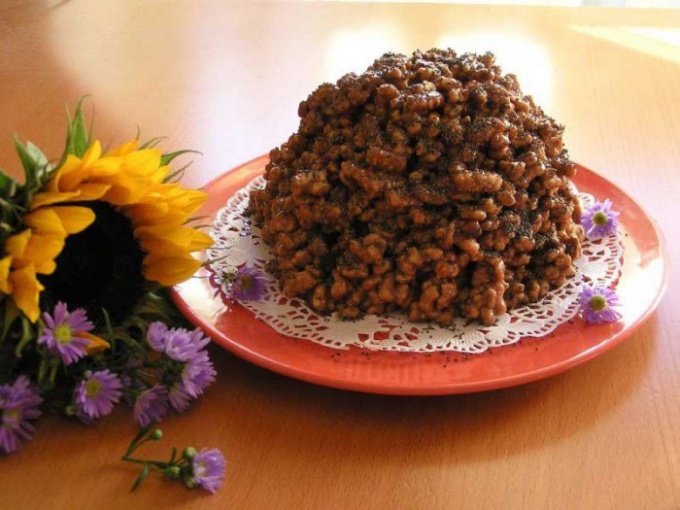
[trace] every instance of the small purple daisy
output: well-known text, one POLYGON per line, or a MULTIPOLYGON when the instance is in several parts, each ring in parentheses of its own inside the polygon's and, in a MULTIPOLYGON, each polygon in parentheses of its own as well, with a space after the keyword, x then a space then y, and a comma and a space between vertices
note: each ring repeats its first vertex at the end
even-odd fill
POLYGON ((160 385, 154 385, 154 386, 142 392, 135 401, 133 412, 136 422, 140 427, 144 427, 153 422, 159 422, 169 409, 169 403, 168 392, 166 388, 160 385))
POLYGON ((192 462, 192 466, 193 476, 196 482, 204 489, 213 494, 220 488, 225 477, 226 467, 226 461, 223 455, 219 450, 214 448, 208 449, 204 448, 193 457, 192 462))
POLYGON ((187 392, 182 382, 178 382, 171 387, 168 394, 169 400, 172 407, 176 412, 181 413, 185 411, 189 406, 192 398, 187 392))
POLYGON ((159 321, 155 321, 148 326, 146 337, 147 341, 153 350, 157 352, 164 352, 165 348, 165 338, 168 332, 168 329, 165 323, 159 321))
POLYGON ((602 324, 619 320, 623 316, 613 308, 619 305, 619 298, 615 291, 604 287, 584 287, 579 296, 579 300, 583 318, 588 323, 602 324))
POLYGON ((208 338, 204 337, 201 331, 198 328, 190 332, 182 328, 176 328, 169 331, 166 337, 165 352, 171 359, 182 362, 188 362, 200 354, 205 346, 210 342, 208 338))
POLYGON ((174 366, 171 373, 164 381, 168 389, 167 396, 171 407, 178 412, 183 412, 189 405, 190 401, 202 393, 204 389, 215 381, 216 373, 205 348, 211 342, 198 328, 191 331, 181 328, 168 328, 161 322, 150 323, 147 333, 147 340, 152 349, 166 355, 174 366))
POLYGON ((41 335, 38 339, 38 343, 45 345, 52 354, 58 355, 67 366, 85 356, 90 340, 79 334, 91 331, 94 327, 87 317, 84 309, 79 308, 69 314, 66 303, 58 302, 54 309, 54 313, 51 317, 46 311, 43 315, 45 326, 41 335))
POLYGON ((107 369, 95 372, 86 371, 84 379, 80 381, 76 387, 74 393, 74 401, 79 412, 88 417, 94 419, 110 414, 115 404, 120 400, 121 394, 122 383, 119 377, 107 369))
POLYGON ((149 325, 147 333, 147 340, 152 349, 158 352, 164 353, 173 360, 182 362, 186 362, 198 355, 207 344, 211 341, 203 335, 199 328, 189 331, 183 328, 178 328, 168 329, 162 322, 155 322, 149 325))
POLYGON ((33 425, 27 420, 35 420, 42 414, 38 408, 43 400, 40 396, 37 389, 32 386, 28 378, 23 375, 18 377, 12 385, 0 385, 0 453, 13 453, 21 449, 22 442, 30 440, 35 429, 33 425))
POLYGON ((181 373, 181 380, 177 381, 169 387, 168 397, 172 408, 179 413, 184 412, 189 406, 191 401, 203 393, 203 390, 215 381, 216 376, 216 372, 212 363, 209 359, 207 352, 201 351, 193 358, 184 364, 181 373))
POLYGON ((183 389, 190 396, 195 398, 202 394, 203 390, 215 381, 216 376, 216 372, 212 363, 209 359, 207 352, 201 351, 184 365, 181 376, 183 389))
POLYGON ((587 237, 594 239, 610 236, 617 232, 618 225, 617 218, 620 213, 611 209, 612 203, 608 198, 601 202, 597 202, 590 207, 583 213, 581 222, 587 237))
POLYGON ((231 285, 231 295, 235 298, 242 301, 260 301, 266 296, 266 288, 263 274, 258 270, 245 264, 238 269, 231 285))

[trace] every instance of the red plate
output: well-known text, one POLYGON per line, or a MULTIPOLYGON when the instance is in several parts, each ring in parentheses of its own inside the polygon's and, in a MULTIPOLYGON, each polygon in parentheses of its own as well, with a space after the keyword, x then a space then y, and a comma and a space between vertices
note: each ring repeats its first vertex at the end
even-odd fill
MULTIPOLYGON (((493 349, 480 355, 464 355, 456 353, 417 354, 369 351, 359 348, 340 351, 281 335, 238 305, 225 305, 207 278, 193 278, 173 289, 173 299, 191 322, 200 327, 219 345, 248 361, 275 372, 313 383, 344 389, 374 393, 404 395, 425 395, 467 393, 502 388, 535 381, 567 370, 609 350, 635 331, 655 309, 665 289, 668 275, 668 258, 661 235, 656 225, 633 199, 613 184, 590 170, 580 167, 575 182, 579 190, 593 195, 599 200, 609 198, 621 213, 619 219, 624 247, 624 267, 617 290, 621 298, 623 319, 613 324, 589 325, 578 319, 566 323, 544 338, 527 338, 514 345, 493 349)), ((210 196, 203 209, 203 214, 214 216, 230 196, 262 172, 267 161, 266 156, 245 164, 211 182, 206 188, 210 196)))

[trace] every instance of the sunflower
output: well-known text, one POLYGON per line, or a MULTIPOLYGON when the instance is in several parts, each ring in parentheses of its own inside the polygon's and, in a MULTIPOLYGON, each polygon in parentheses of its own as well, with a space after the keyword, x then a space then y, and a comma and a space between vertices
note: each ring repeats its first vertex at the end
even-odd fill
POLYGON ((15 208, 3 210, 2 226, 5 232, 0 258, 0 298, 4 293, 33 324, 39 319, 42 297, 48 304, 62 300, 100 313, 101 309, 120 317, 132 308, 148 282, 164 287, 179 283, 192 276, 202 263, 191 255, 212 245, 212 238, 190 225, 191 220, 206 198, 205 192, 184 188, 174 180, 178 175, 169 171, 169 162, 183 151, 165 155, 151 143, 142 146, 134 139, 109 151, 103 151, 100 141, 89 139, 83 124, 80 106, 69 126, 66 151, 59 165, 53 170, 33 145, 18 146, 26 170, 27 182, 23 187, 23 201, 16 198, 16 183, 0 182, 6 193, 13 186, 15 208))

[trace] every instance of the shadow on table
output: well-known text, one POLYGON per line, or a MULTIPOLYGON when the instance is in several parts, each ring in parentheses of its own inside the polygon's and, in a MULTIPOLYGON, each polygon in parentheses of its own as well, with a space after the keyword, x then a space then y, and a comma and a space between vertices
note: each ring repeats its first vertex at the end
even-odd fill
POLYGON ((239 361, 227 362, 231 370, 225 390, 238 392, 248 403, 246 414, 228 413, 230 431, 237 435, 228 441, 234 445, 247 445, 263 437, 270 437, 271 457, 282 458, 303 450, 306 457, 333 455, 341 463, 343 457, 380 456, 386 461, 402 462, 407 454, 409 464, 449 461, 462 462, 515 455, 561 441, 597 425, 640 388, 655 349, 656 322, 653 318, 634 336, 610 352, 578 368, 542 381, 512 388, 475 394, 432 397, 398 397, 354 393, 316 386, 283 377, 239 361), (270 425, 265 422, 273 416, 277 417, 270 425), (263 435, 262 427, 272 429, 263 435))

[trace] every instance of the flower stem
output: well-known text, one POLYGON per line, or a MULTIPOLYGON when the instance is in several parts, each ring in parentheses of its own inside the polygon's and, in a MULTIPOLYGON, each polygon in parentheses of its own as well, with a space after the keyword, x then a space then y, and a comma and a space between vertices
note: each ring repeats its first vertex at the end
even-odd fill
POLYGON ((139 464, 147 464, 153 467, 161 470, 166 468, 170 466, 170 463, 167 462, 150 460, 133 458, 128 455, 122 457, 123 461, 139 464))

